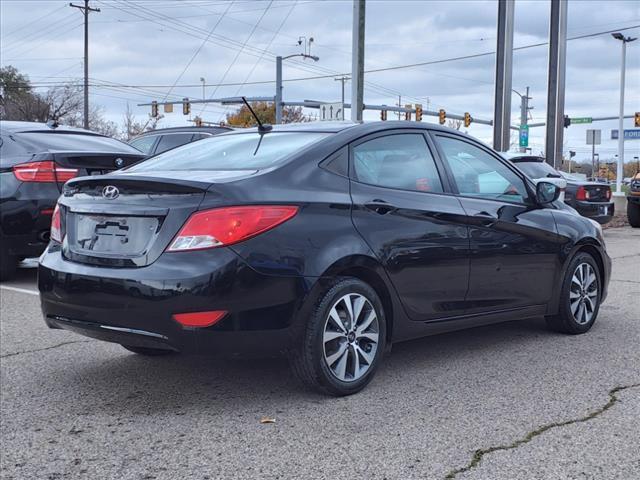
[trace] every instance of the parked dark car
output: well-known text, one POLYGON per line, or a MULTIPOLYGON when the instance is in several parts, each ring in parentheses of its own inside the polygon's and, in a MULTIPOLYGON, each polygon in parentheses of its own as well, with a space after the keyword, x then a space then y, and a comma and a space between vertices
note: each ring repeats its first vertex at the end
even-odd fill
POLYGON ((640 171, 631 179, 627 196, 627 215, 630 225, 635 228, 640 228, 640 171))
POLYGON ((584 216, 592 219, 601 224, 606 224, 611 220, 614 214, 614 203, 611 199, 612 194, 610 185, 600 182, 582 180, 570 174, 557 171, 545 161, 543 157, 522 155, 524 156, 513 156, 508 159, 513 162, 527 175, 532 178, 543 178, 544 176, 562 178, 566 180, 567 184, 564 197, 564 201, 584 216))
POLYGON ((220 126, 216 127, 210 126, 176 127, 153 130, 142 134, 129 141, 130 145, 139 150, 148 156, 156 155, 177 147, 222 133, 232 131, 231 127, 226 127, 220 126))
POLYGON ((21 259, 40 255, 48 244, 51 217, 64 183, 73 177, 106 173, 138 161, 144 157, 138 151, 124 143, 86 130, 38 123, 1 121, 0 128, 0 276, 4 280, 12 275, 21 259))
POLYGON ((295 373, 308 385, 333 395, 355 394, 369 382, 391 343, 431 334, 509 320, 546 316, 550 328, 575 335, 589 331, 607 294, 611 263, 607 255, 600 225, 555 202, 560 189, 551 183, 534 183, 494 151, 470 137, 447 128, 403 122, 378 122, 367 124, 311 124, 278 126, 268 133, 251 130, 228 133, 177 148, 122 171, 100 177, 74 179, 66 184, 54 219, 50 246, 40 260, 38 282, 46 325, 121 344, 135 353, 150 355, 178 352, 195 352, 222 355, 287 355, 295 373))

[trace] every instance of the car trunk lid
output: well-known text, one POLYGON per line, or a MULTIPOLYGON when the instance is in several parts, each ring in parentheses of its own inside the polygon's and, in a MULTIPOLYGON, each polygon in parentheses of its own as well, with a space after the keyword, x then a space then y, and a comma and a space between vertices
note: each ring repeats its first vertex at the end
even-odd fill
POLYGON ((80 263, 116 267, 141 267, 150 264, 159 257, 191 214, 199 209, 206 196, 208 208, 223 205, 230 200, 219 187, 227 180, 242 178, 252 172, 217 172, 195 178, 192 172, 171 172, 169 177, 167 172, 141 175, 123 173, 94 177, 87 177, 70 181, 65 187, 60 203, 64 235, 63 254, 68 260, 80 263))

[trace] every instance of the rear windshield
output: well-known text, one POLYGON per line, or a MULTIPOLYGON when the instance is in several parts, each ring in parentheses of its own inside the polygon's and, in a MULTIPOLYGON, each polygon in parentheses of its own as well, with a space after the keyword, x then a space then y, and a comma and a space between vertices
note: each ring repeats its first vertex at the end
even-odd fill
POLYGON ((519 162, 515 165, 522 171, 530 178, 535 179, 550 177, 562 177, 555 169, 545 162, 519 162))
POLYGON ((78 133, 44 132, 23 132, 14 134, 13 137, 31 153, 36 153, 44 151, 99 152, 114 152, 121 153, 140 154, 137 150, 121 141, 116 140, 112 138, 99 135, 90 135, 78 133))
POLYGON ((260 169, 267 168, 276 164, 291 154, 329 135, 325 133, 307 132, 272 132, 262 135, 255 133, 249 133, 222 135, 192 143, 173 149, 127 169, 131 172, 183 170, 217 170, 260 169))

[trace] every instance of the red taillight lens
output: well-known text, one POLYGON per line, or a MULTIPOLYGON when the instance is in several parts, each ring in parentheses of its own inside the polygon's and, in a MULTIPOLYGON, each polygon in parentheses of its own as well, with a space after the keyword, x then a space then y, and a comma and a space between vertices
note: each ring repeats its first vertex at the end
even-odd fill
POLYGON ((611 199, 612 193, 610 188, 606 190, 606 199, 609 200, 611 199))
POLYGON ((584 186, 580 186, 577 191, 575 197, 578 200, 588 200, 590 197, 589 192, 586 190, 584 186))
POLYGON ((68 168, 59 167, 54 161, 40 161, 36 162, 31 162, 20 164, 13 166, 13 173, 18 180, 25 182, 42 182, 40 183, 58 182, 63 183, 77 176, 79 170, 68 168))
POLYGON ((192 214, 166 251, 183 251, 204 249, 234 244, 255 236, 271 229, 295 216, 298 210, 297 206, 238 206, 234 207, 225 207, 202 211, 192 214))
POLYGON ((62 241, 61 214, 60 209, 57 203, 53 211, 52 218, 50 233, 50 238, 54 241, 59 243, 63 242, 62 241))
POLYGON ((227 313, 226 311, 207 311, 205 312, 198 312, 190 313, 174 314, 173 317, 177 322, 186 327, 199 327, 199 328, 211 326, 220 321, 227 313))

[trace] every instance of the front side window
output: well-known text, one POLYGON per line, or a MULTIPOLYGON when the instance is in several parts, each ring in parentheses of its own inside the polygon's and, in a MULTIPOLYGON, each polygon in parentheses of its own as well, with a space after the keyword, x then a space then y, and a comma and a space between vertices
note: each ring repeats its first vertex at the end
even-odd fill
POLYGON ((360 182, 390 188, 417 191, 442 193, 443 187, 436 166, 423 134, 396 134, 373 139, 360 144, 353 148, 353 167, 356 180, 360 182))
POLYGON ((467 142, 449 137, 438 136, 437 140, 452 173, 460 195, 522 203, 529 197, 524 181, 515 173, 493 156, 482 149, 467 142))
POLYGON ((177 149, 171 150, 131 167, 127 171, 132 172, 186 170, 227 170, 260 169, 267 168, 275 165, 290 155, 326 137, 331 134, 312 132, 272 132, 262 135, 254 132, 212 136, 213 137, 194 142, 177 149))

